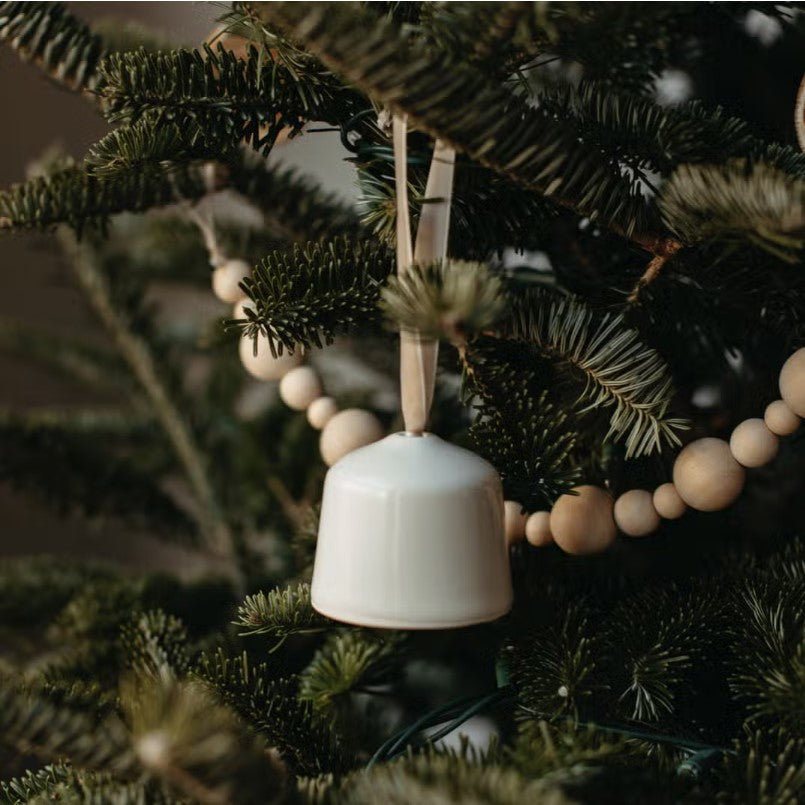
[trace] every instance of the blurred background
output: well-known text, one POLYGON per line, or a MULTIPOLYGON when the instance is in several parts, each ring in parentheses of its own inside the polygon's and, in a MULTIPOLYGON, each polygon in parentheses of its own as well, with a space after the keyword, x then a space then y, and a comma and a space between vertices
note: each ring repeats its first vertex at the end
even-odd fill
MULTIPOLYGON (((50 83, 34 65, 24 63, 7 47, 0 43, 0 108, 6 111, 0 137, 0 188, 24 180, 29 165, 53 145, 80 159, 91 144, 110 129, 90 103, 50 83)), ((0 555, 51 553, 120 561, 135 569, 165 567, 178 571, 193 571, 195 560, 179 549, 142 535, 125 531, 118 523, 88 523, 82 519, 64 519, 5 482, 0 482, 0 555)), ((65 333, 91 341, 106 337, 44 234, 0 236, 0 317, 25 321, 54 334, 65 333)), ((75 2, 66 4, 76 15, 93 24, 139 23, 177 45, 195 47, 217 30, 216 20, 225 10, 225 4, 189 2, 75 2)), ((100 399, 87 399, 87 389, 21 360, 0 355, 0 410, 15 406, 62 408, 90 402, 110 402, 100 399)), ((353 196, 353 177, 337 134, 318 133, 297 139, 278 150, 272 158, 316 175, 322 184, 340 195, 353 196)))

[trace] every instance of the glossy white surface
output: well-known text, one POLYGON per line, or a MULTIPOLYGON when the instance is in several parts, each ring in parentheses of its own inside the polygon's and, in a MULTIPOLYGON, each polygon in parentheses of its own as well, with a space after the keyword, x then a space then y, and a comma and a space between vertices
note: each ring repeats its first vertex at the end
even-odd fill
POLYGON ((512 594, 508 557, 503 528, 503 502, 500 480, 494 468, 480 457, 430 434, 413 437, 400 432, 346 455, 329 470, 325 483, 312 589, 312 606, 332 619, 381 628, 425 629, 457 627, 492 620, 505 614, 511 606, 512 594))

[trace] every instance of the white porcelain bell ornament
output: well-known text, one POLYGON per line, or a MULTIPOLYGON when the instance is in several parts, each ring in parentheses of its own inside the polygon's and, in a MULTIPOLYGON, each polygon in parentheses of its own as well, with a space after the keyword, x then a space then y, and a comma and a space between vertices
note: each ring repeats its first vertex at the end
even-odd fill
MULTIPOLYGON (((492 466, 478 456, 424 431, 432 396, 439 342, 421 340, 416 333, 404 333, 401 338, 402 411, 407 429, 347 454, 331 467, 325 481, 311 594, 313 607, 330 618, 370 627, 408 629, 455 628, 496 619, 506 613, 512 604, 512 590, 504 528, 504 505, 500 479, 492 466)), ((395 176, 397 192, 397 271, 406 271, 413 261, 428 263, 446 257, 454 152, 437 140, 425 195, 440 201, 423 205, 415 252, 411 248, 408 214, 404 118, 394 117, 395 176)))
POLYGON ((494 468, 480 457, 430 434, 416 435, 397 433, 349 454, 330 468, 325 483, 312 588, 312 606, 324 615, 341 621, 380 628, 428 629, 460 627, 501 617, 511 608, 512 598, 507 549, 503 531, 503 498, 500 480, 494 468))

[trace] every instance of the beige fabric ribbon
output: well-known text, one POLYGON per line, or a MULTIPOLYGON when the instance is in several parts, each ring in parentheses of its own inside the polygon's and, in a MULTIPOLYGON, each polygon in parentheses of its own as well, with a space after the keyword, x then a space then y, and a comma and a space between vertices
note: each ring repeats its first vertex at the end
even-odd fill
MULTIPOLYGON (((446 258, 455 157, 455 150, 438 140, 435 144, 425 192, 425 199, 439 198, 439 202, 425 203, 420 216, 415 248, 412 252, 407 185, 407 122, 404 116, 395 115, 393 119, 393 134, 397 211, 396 226, 398 275, 403 275, 414 263, 429 263, 446 258)), ((424 432, 433 397, 439 345, 437 340, 423 339, 418 332, 402 331, 401 336, 400 369, 402 413, 406 431, 419 436, 424 432)))

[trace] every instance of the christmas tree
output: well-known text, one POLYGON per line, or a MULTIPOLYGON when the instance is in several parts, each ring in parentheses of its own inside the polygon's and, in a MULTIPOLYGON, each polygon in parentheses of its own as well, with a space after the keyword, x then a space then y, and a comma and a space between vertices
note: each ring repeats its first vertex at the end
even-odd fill
POLYGON ((204 556, 210 572, 192 580, 33 557, 0 563, 0 803, 518 803, 685 802, 796 803, 805 796, 805 572, 802 399, 805 295, 805 162, 791 121, 802 70, 803 18, 795 3, 238 3, 223 11, 221 30, 198 50, 172 49, 140 29, 94 31, 60 4, 1 2, 0 40, 107 119, 111 130, 80 161, 48 153, 29 180, 0 193, 0 227, 11 234, 35 229, 66 256, 74 280, 107 335, 106 349, 50 336, 20 321, 0 321, 0 347, 108 394, 115 405, 63 412, 3 411, 0 477, 71 517, 103 518, 110 533, 131 523, 204 556), (310 587, 325 467, 344 450, 323 445, 336 410, 360 412, 360 444, 402 429, 397 393, 399 330, 439 338, 442 348, 428 430, 489 460, 502 477, 515 598, 511 614, 490 623, 454 630, 380 630, 330 620, 312 608, 310 587), (425 185, 436 144, 456 154, 447 257, 396 273, 398 194, 390 120, 407 120, 407 190, 415 226, 434 202, 425 185), (339 131, 358 181, 360 204, 352 206, 265 157, 322 127, 339 131), (209 289, 211 272, 215 293, 239 306, 189 320, 158 297, 154 288, 209 289), (723 452, 692 467, 724 470, 696 475, 677 457, 701 442, 723 452), (247 375, 292 377, 281 397, 248 395, 260 386, 247 375), (579 522, 580 489, 594 489, 601 506, 579 522), (304 353, 318 372, 295 366, 304 353), (669 501, 650 494, 669 483, 669 501))

